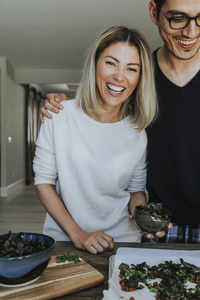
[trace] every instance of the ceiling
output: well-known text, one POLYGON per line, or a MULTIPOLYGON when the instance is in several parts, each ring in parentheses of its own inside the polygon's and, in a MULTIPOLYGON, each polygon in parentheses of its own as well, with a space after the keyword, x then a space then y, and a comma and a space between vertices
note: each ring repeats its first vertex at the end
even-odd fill
MULTIPOLYGON (((6 57, 9 62, 15 70, 25 69, 56 70, 81 70, 85 50, 90 46, 92 41, 104 30, 114 25, 123 25, 139 29, 147 38, 153 50, 161 45, 161 41, 156 27, 152 22, 149 15, 148 6, 149 0, 0 0, 0 57, 6 57)), ((54 85, 52 88, 54 91, 61 88, 66 89, 65 85, 60 86, 54 85)), ((46 92, 50 87, 48 85, 46 92)))

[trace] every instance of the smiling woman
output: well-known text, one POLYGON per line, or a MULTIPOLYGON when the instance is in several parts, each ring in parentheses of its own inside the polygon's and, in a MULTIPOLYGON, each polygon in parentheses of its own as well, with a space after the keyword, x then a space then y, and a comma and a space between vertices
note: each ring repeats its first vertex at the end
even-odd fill
POLYGON ((146 128, 155 117, 157 108, 156 99, 156 95, 154 85, 154 69, 151 54, 151 50, 145 38, 137 31, 133 29, 128 29, 124 27, 116 26, 106 31, 97 39, 89 50, 85 62, 82 79, 76 94, 77 105, 83 109, 87 114, 91 111, 94 116, 94 112, 100 116, 104 112, 102 105, 102 97, 106 99, 101 93, 110 91, 109 94, 113 96, 112 100, 115 99, 115 104, 120 97, 121 102, 115 114, 119 119, 123 119, 126 115, 131 115, 133 124, 140 130, 146 128), (122 93, 115 93, 121 89, 122 93))
POLYGON ((36 153, 34 161, 35 182, 39 196, 47 212, 44 228, 44 232, 58 240, 71 240, 77 248, 88 251, 94 254, 114 248, 114 241, 140 242, 141 238, 140 234, 132 220, 132 214, 134 207, 140 204, 146 204, 145 190, 146 180, 146 149, 147 141, 145 129, 155 117, 157 107, 154 83, 153 66, 150 48, 145 39, 138 31, 119 26, 110 28, 99 36, 90 50, 84 65, 82 80, 76 94, 76 99, 63 102, 64 109, 51 120, 47 120, 42 124, 37 143, 36 153))

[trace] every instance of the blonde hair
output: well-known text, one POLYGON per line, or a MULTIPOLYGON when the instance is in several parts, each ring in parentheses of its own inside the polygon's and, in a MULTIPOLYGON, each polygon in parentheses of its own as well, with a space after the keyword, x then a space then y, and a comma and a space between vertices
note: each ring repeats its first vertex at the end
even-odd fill
POLYGON ((141 72, 138 85, 129 98, 122 104, 121 111, 121 118, 127 116, 131 116, 132 120, 131 123, 140 131, 146 128, 155 118, 157 111, 157 103, 154 79, 154 66, 150 47, 148 43, 141 33, 134 29, 129 29, 123 26, 114 26, 104 32, 98 37, 89 51, 84 63, 82 79, 76 93, 77 106, 87 113, 95 112, 100 113, 104 112, 99 103, 96 94, 96 68, 97 62, 104 50, 113 44, 120 42, 127 42, 129 45, 137 48, 141 61, 141 72))

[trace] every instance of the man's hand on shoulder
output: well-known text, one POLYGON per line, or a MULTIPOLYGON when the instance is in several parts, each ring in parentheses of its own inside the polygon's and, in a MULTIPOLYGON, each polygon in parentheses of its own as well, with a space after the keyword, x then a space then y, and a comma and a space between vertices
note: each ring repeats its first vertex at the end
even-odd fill
POLYGON ((44 106, 41 108, 40 113, 40 120, 43 124, 44 122, 44 117, 46 117, 50 119, 54 116, 47 111, 48 110, 55 113, 59 113, 59 111, 63 109, 63 106, 59 103, 62 102, 64 100, 68 100, 68 97, 63 93, 49 93, 51 94, 47 94, 47 97, 44 102, 44 106))

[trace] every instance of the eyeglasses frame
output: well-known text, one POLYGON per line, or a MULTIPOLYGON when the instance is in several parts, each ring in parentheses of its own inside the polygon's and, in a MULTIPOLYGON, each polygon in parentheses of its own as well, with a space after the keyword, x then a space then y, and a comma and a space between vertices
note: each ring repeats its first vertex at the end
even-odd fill
POLYGON ((197 20, 200 16, 193 17, 185 16, 186 19, 187 17, 188 23, 187 21, 186 26, 179 28, 173 28, 171 25, 171 21, 175 18, 177 17, 168 17, 162 10, 158 5, 156 5, 157 7, 162 13, 166 19, 169 23, 170 27, 174 30, 180 30, 186 28, 189 24, 191 20, 195 20, 196 25, 199 27, 200 27, 200 25, 198 25, 197 20))

